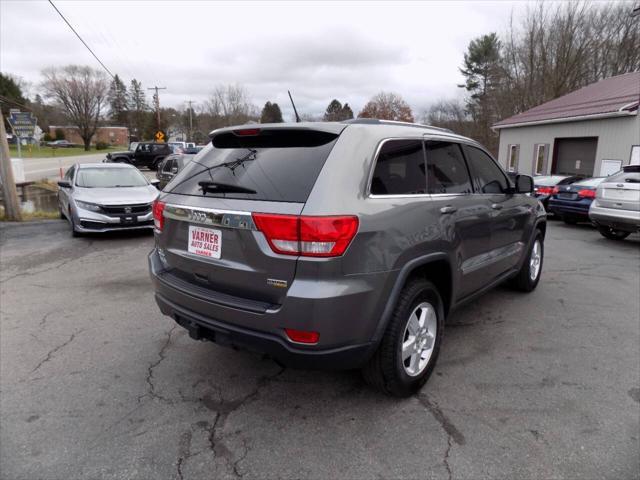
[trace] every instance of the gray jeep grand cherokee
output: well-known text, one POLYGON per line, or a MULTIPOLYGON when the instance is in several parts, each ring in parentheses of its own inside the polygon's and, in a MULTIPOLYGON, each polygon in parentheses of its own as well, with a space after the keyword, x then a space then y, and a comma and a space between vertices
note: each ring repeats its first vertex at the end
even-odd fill
POLYGON ((189 331, 191 337, 266 353, 284 364, 298 367, 363 368, 365 380, 385 392, 399 396, 411 395, 425 383, 435 366, 447 316, 454 308, 508 279, 519 290, 533 291, 540 278, 546 222, 544 207, 528 194, 534 189, 531 177, 518 175, 513 186, 493 158, 476 142, 444 130, 417 125, 375 120, 358 120, 341 123, 268 124, 225 128, 211 132, 211 142, 167 186, 154 205, 155 247, 148 258, 159 309, 189 331))

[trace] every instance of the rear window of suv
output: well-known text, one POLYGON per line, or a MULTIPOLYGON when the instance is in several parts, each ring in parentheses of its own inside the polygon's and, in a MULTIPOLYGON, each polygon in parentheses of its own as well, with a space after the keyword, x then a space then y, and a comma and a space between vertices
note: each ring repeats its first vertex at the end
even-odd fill
POLYGON ((170 185, 170 192, 177 194, 225 198, 293 202, 301 203, 306 201, 324 164, 337 140, 339 134, 310 130, 298 130, 277 129, 261 131, 257 134, 244 136, 229 132, 220 134, 187 164, 170 185))

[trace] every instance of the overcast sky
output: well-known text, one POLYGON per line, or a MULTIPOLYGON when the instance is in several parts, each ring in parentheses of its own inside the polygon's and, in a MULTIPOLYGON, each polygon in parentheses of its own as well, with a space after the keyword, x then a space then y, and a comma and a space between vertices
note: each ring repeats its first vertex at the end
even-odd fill
MULTIPOLYGON (((503 1, 376 3, 369 2, 341 3, 240 3, 157 1, 127 2, 70 1, 54 0, 55 4, 108 68, 122 77, 127 84, 135 77, 147 88, 155 85, 168 87, 161 94, 161 105, 179 108, 189 99, 201 104, 217 84, 241 83, 245 86, 255 104, 261 107, 268 100, 279 102, 286 120, 293 117, 286 91, 291 90, 299 112, 320 116, 332 98, 349 103, 356 114, 371 96, 382 90, 397 92, 409 102, 417 119, 425 107, 437 100, 462 95, 456 85, 463 82, 459 70, 469 40, 487 32, 505 32, 512 10, 517 17, 527 5, 522 2, 503 1)), ((101 68, 47 1, 0 0, 0 70, 21 77, 32 85, 30 95, 36 94, 41 70, 50 65, 83 64, 101 68)))

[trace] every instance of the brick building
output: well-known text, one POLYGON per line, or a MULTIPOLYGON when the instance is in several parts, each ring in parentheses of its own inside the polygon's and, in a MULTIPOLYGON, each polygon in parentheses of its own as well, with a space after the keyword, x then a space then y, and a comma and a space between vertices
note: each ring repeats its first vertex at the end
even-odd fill
MULTIPOLYGON (((105 126, 103 127, 98 127, 97 131, 91 140, 91 144, 95 144, 98 142, 103 142, 112 145, 118 145, 127 146, 129 143, 129 133, 127 127, 113 126, 105 126)), ((64 133, 66 140, 73 143, 82 145, 84 142, 80 136, 78 127, 72 126, 49 126, 49 134, 55 139, 55 131, 60 128, 64 133)))

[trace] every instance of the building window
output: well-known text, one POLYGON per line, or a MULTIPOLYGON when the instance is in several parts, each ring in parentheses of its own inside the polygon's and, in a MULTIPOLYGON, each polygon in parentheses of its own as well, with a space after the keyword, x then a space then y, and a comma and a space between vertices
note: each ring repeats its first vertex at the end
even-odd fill
POLYGON ((542 175, 546 172, 544 172, 546 152, 546 144, 537 144, 536 147, 534 175, 542 175))
POLYGON ((507 166, 508 172, 517 172, 518 164, 519 149, 519 145, 509 145, 509 155, 508 162, 507 166))
POLYGON ((640 165, 640 145, 633 145, 631 151, 629 164, 632 165, 640 165))

